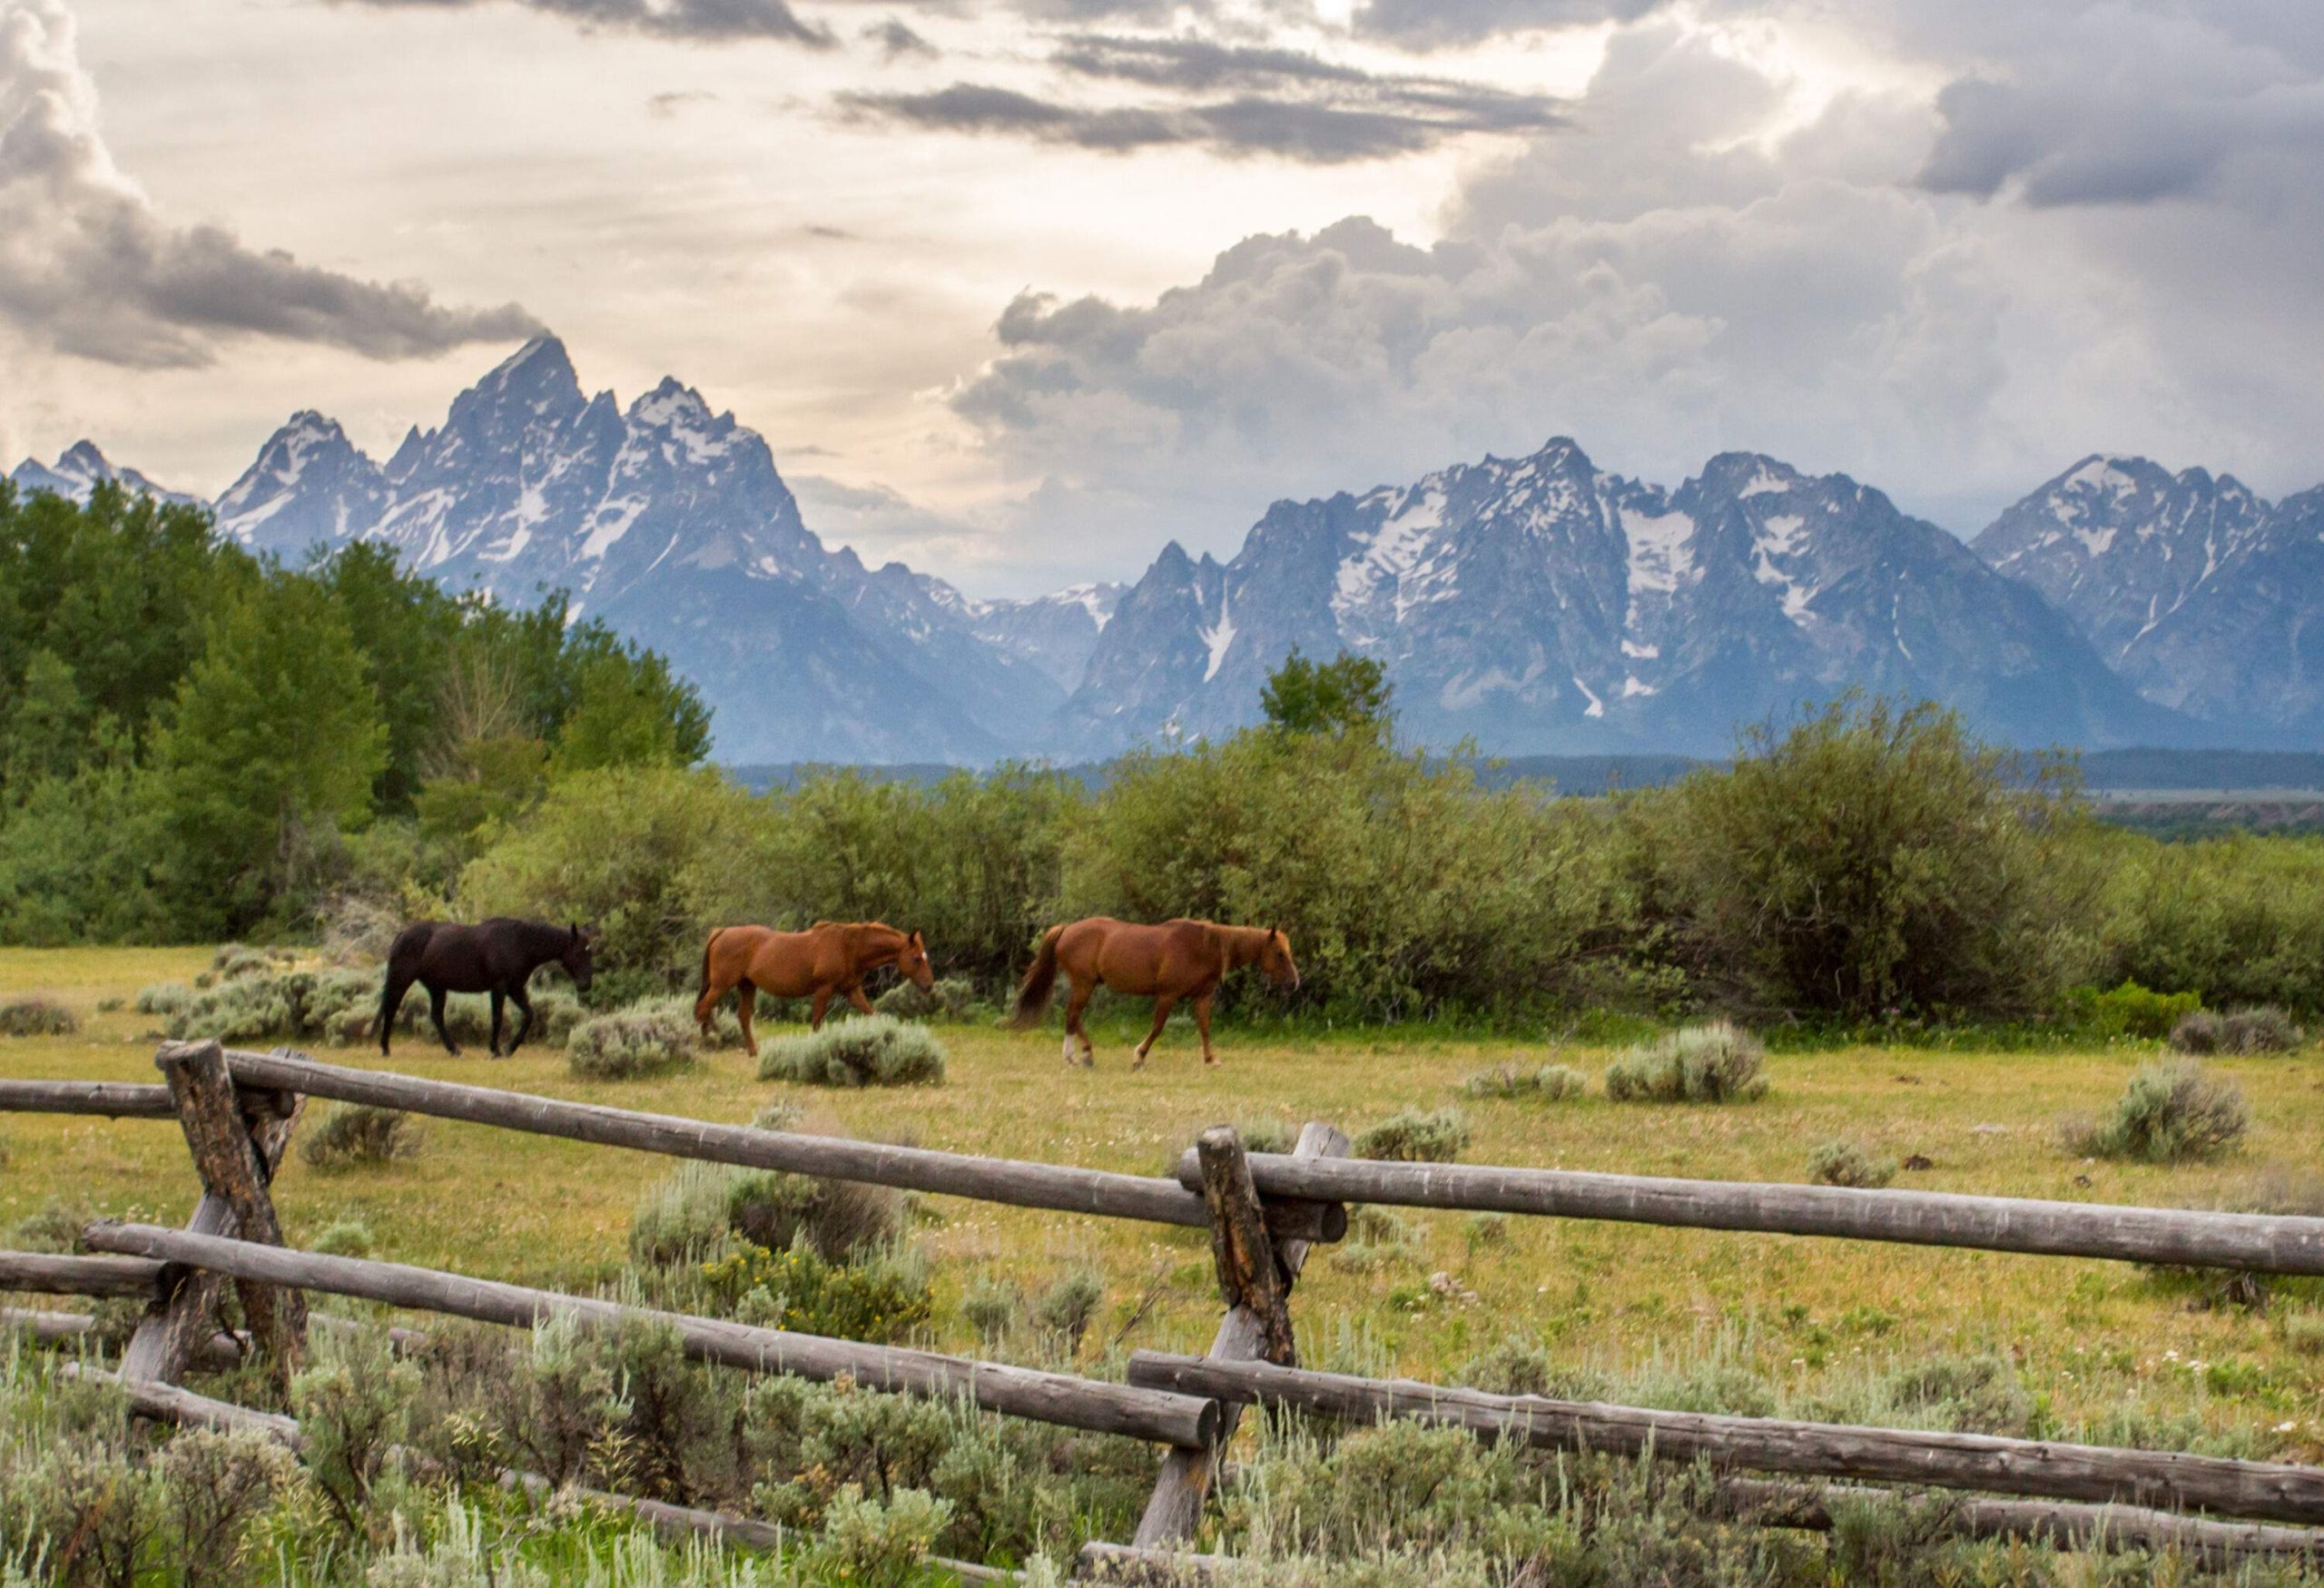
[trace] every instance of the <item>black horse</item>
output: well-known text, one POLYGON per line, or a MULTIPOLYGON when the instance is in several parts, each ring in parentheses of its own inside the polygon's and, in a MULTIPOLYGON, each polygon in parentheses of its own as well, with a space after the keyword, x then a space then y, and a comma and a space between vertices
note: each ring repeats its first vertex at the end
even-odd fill
POLYGON ((439 922, 418 922, 400 932, 390 947, 378 1022, 382 1055, 389 1055, 393 1021, 412 982, 427 987, 435 1028, 450 1054, 461 1052, 444 1026, 447 993, 488 991, 491 1002, 491 1051, 499 1058, 505 1000, 514 1001, 523 1016, 507 1051, 512 1055, 529 1031, 534 1013, 526 990, 530 975, 551 961, 562 964, 580 991, 592 984, 592 952, 599 935, 596 928, 496 917, 473 925, 439 922))

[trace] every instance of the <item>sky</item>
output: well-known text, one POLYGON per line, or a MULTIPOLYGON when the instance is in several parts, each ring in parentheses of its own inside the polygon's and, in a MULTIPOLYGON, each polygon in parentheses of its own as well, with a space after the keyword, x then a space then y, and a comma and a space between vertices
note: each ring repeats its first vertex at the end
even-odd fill
POLYGON ((1359 489, 1570 434, 1606 469, 1674 485, 1720 449, 1754 449, 1866 481, 1959 534, 2093 450, 2233 473, 2271 498, 2324 480, 2324 6, 2309 0, 0 0, 0 458, 52 457, 82 436, 175 489, 221 492, 291 411, 320 408, 377 457, 537 330, 563 337, 586 386, 628 397, 672 373, 762 432, 823 538, 1003 596, 1138 573, 1166 539, 1228 556, 1270 500, 1359 489))

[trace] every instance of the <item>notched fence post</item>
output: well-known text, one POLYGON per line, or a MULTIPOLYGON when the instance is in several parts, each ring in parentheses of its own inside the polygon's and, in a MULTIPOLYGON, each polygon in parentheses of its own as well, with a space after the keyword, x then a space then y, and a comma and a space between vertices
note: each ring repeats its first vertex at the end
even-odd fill
MULTIPOLYGON (((303 1098, 272 1091, 237 1092, 220 1042, 165 1043, 154 1060, 168 1083, 204 1193, 188 1229, 194 1234, 228 1234, 281 1247, 283 1236, 268 1189, 303 1106, 303 1098)), ((195 1345, 206 1337, 222 1281, 207 1272, 189 1275, 142 1323, 123 1360, 123 1376, 168 1383, 182 1376, 195 1345)), ((284 1388, 305 1351, 306 1309, 300 1292, 238 1280, 245 1322, 270 1363, 278 1387, 284 1388)))
MULTIPOLYGON (((1299 1219, 1334 1239, 1345 1229, 1345 1209, 1341 1204, 1304 1204, 1292 1210, 1259 1201, 1238 1135, 1229 1127, 1216 1127, 1198 1139, 1196 1152, 1220 1282, 1230 1307, 1216 1336, 1208 1356, 1219 1361, 1266 1360, 1288 1365, 1294 1356, 1287 1297, 1308 1255, 1309 1240, 1270 1234, 1291 1221, 1281 1215, 1295 1210, 1299 1219)), ((1169 1451, 1136 1535, 1132 1550, 1160 1551, 1194 1539, 1222 1450, 1240 1422, 1240 1406, 1222 1406, 1219 1437, 1213 1446, 1169 1451)), ((1300 1133, 1293 1156, 1306 1159, 1344 1156, 1350 1139, 1332 1125, 1310 1121, 1300 1133)))

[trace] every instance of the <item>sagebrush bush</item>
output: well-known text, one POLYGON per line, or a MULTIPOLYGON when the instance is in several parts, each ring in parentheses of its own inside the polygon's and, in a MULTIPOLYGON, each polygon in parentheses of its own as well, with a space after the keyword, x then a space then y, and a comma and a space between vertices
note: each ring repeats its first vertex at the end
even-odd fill
POLYGON ((1032 1299, 1029 1312, 1032 1320, 1064 1357, 1077 1356, 1085 1335, 1102 1306, 1104 1294, 1102 1277, 1093 1268, 1082 1265, 1066 1272, 1032 1299))
POLYGON ((1471 1097, 1483 1099, 1519 1099, 1556 1102, 1586 1094, 1589 1080, 1581 1071, 1564 1064, 1553 1062, 1533 1067, 1511 1060, 1472 1073, 1463 1082, 1462 1090, 1471 1097))
POLYGON ((584 1020, 573 1031, 566 1044, 568 1070, 576 1077, 594 1080, 628 1080, 655 1076, 693 1065, 698 1055, 698 1029, 682 1000, 665 1000, 636 1005, 584 1020))
POLYGON ((919 1253, 889 1247, 849 1264, 829 1260, 803 1241, 780 1253, 738 1238, 727 1256, 702 1266, 702 1277, 717 1304, 742 1321, 833 1337, 887 1343, 901 1341, 930 1320, 934 1310, 928 1265, 919 1253))
POLYGON ((1430 1111, 1407 1109, 1366 1129, 1354 1139, 1352 1154, 1362 1159, 1412 1162, 1452 1162, 1472 1144, 1472 1131, 1464 1116, 1455 1108, 1430 1111))
POLYGON ((422 1148, 422 1131, 407 1112, 373 1105, 333 1104, 319 1124, 307 1132, 300 1146, 300 1158, 310 1166, 327 1174, 360 1167, 375 1167, 416 1156, 422 1148))
POLYGON ((1833 1139, 1819 1143, 1809 1154, 1809 1177, 1816 1183, 1839 1187, 1870 1189, 1885 1187, 1892 1181, 1899 1167, 1895 1159, 1874 1154, 1855 1139, 1833 1139))
POLYGON ((316 912, 322 955, 334 965, 348 968, 369 967, 384 962, 395 938, 405 923, 405 912, 390 902, 359 894, 346 894, 326 901, 316 912))
POLYGON ((846 1262, 899 1239, 906 1228, 908 1205, 904 1194, 887 1187, 723 1165, 688 1163, 643 1193, 632 1218, 631 1260, 645 1267, 704 1261, 721 1254, 734 1236, 773 1250, 786 1250, 802 1238, 820 1255, 834 1262, 846 1262))
POLYGON ((2172 1026, 2169 1040, 2172 1049, 2184 1054, 2202 1056, 2216 1054, 2237 1056, 2296 1050, 2304 1041, 2304 1033, 2283 1010, 2270 1006, 2258 1006, 2221 1014, 2205 1011, 2191 1013, 2172 1026))
POLYGON ((336 1220, 320 1230, 306 1243, 307 1249, 324 1254, 365 1258, 370 1258, 377 1248, 376 1238, 369 1225, 359 1218, 348 1218, 336 1220))
POLYGON ((1248 1119, 1236 1121, 1234 1127, 1246 1152, 1288 1154, 1295 1148, 1300 1128, 1286 1118, 1277 1116, 1248 1119))
POLYGON ((935 1541, 950 1521, 952 1506, 920 1489, 896 1489, 884 1503, 866 1498, 857 1484, 845 1485, 829 1504, 822 1530, 808 1553, 810 1568, 826 1581, 872 1588, 903 1588, 918 1580, 935 1541))
POLYGON ((759 1077, 825 1086, 852 1087, 941 1084, 946 1073, 943 1042, 925 1028, 877 1014, 832 1023, 816 1032, 772 1040, 762 1047, 759 1077))
POLYGON ((2083 1156, 2166 1163, 2217 1157, 2235 1146, 2249 1124, 2249 1111, 2240 1092, 2231 1082, 2208 1078, 2197 1064, 2181 1060, 2150 1062, 2136 1072, 2112 1111, 2099 1120, 2069 1120, 2063 1132, 2069 1149, 2083 1156))
POLYGON ((911 981, 899 981, 873 1001, 874 1011, 900 1019, 922 1021, 936 1020, 955 1022, 973 1021, 991 1011, 979 997, 975 984, 963 977, 939 978, 925 992, 911 981))
POLYGON ((1607 1096, 1616 1101, 1673 1101, 1721 1102, 1755 1100, 1766 1093, 1765 1047, 1755 1036, 1724 1021, 1682 1028, 1655 1043, 1629 1049, 1608 1066, 1605 1078, 1607 1096))
POLYGON ((81 1022, 77 1013, 58 1000, 42 995, 32 995, 0 1003, 0 1037, 67 1036, 78 1032, 81 1022))
POLYGON ((148 986, 140 990, 133 1001, 134 1011, 143 1014, 169 1017, 180 1012, 192 1001, 193 990, 182 982, 168 982, 148 986))

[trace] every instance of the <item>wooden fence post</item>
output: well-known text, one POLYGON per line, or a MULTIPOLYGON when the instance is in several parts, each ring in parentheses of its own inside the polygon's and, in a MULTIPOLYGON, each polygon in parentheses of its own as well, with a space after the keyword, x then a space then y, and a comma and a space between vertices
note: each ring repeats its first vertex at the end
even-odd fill
MULTIPOLYGON (((227 1072, 220 1042, 167 1043, 156 1054, 156 1064, 165 1076, 204 1191, 187 1229, 192 1234, 241 1236, 281 1245, 281 1233, 267 1188, 286 1149, 305 1100, 277 1093, 238 1094, 227 1072), (251 1102, 251 1118, 244 1119, 244 1097, 251 1102)), ((132 1380, 172 1384, 182 1376, 196 1348, 207 1340, 224 1280, 208 1271, 190 1270, 163 1282, 162 1297, 151 1305, 123 1355, 122 1376, 132 1380)), ((254 1284, 238 1285, 253 1339, 267 1352, 279 1387, 284 1387, 304 1348, 305 1308, 300 1293, 254 1284)))
MULTIPOLYGON (((1225 1445, 1239 1424, 1240 1407, 1231 1404, 1223 1406, 1217 1442, 1205 1448, 1175 1448, 1169 1452, 1134 1540, 1135 1547, 1152 1551, 1187 1543, 1194 1537, 1225 1445)), ((1216 1361, 1258 1359, 1271 1344, 1268 1320, 1246 1302, 1250 1292, 1245 1290, 1220 1324, 1208 1356, 1216 1361)), ((1234 1131, 1206 1131, 1197 1149, 1202 1155, 1206 1199, 1216 1183, 1221 1198, 1231 1198, 1234 1185, 1249 1189, 1248 1166, 1234 1131), (1212 1137, 1220 1133, 1226 1140, 1214 1146, 1212 1137)), ((1309 1241, 1290 1238, 1275 1243, 1266 1267, 1278 1283, 1271 1295, 1288 1346, 1287 1296, 1308 1255, 1309 1241)), ((1344 1155, 1350 1138, 1332 1125, 1312 1121, 1303 1128, 1293 1156, 1303 1159, 1344 1155)), ((1223 1281, 1235 1268, 1222 1250, 1220 1232, 1227 1223, 1214 1208, 1213 1243, 1223 1281)), ((1246 1207, 1257 1207, 1255 1192, 1246 1207)))

